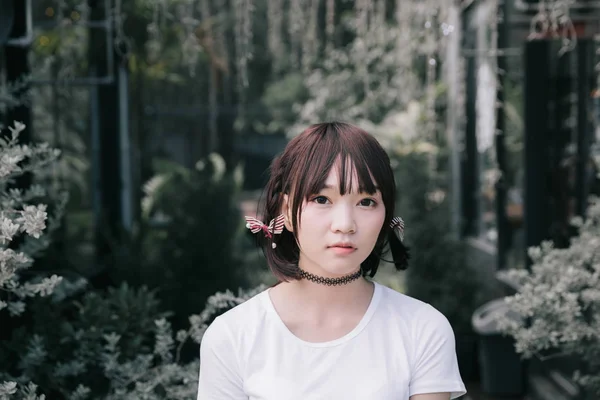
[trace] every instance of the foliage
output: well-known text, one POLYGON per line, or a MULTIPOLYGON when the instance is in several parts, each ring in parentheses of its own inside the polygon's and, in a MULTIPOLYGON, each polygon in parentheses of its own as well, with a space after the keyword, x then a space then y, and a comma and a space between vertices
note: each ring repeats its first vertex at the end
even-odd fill
MULTIPOLYGON (((24 273, 32 265, 34 257, 39 255, 50 245, 49 236, 57 227, 67 199, 66 194, 50 191, 34 180, 35 174, 57 159, 60 153, 46 144, 33 145, 19 144, 19 135, 25 129, 25 125, 16 121, 13 126, 8 128, 10 133, 0 138, 0 259, 0 311, 6 309, 10 316, 20 316, 25 312, 27 298, 49 296, 61 281, 60 277, 54 275, 47 277, 35 276, 26 280, 24 273), (47 211, 48 205, 43 202, 48 202, 55 208, 49 219, 47 211)), ((37 385, 30 383, 18 391, 15 381, 7 381, 0 384, 0 398, 4 399, 17 394, 24 399, 41 399, 45 397, 36 395, 37 385)), ((34 364, 40 361, 43 354, 39 347, 39 337, 32 337, 30 351, 24 359, 34 364)))
POLYGON ((32 146, 18 143, 19 134, 26 127, 17 121, 13 127, 8 127, 11 133, 10 137, 0 139, 0 307, 0 311, 5 309, 13 316, 22 314, 26 307, 24 300, 29 297, 49 295, 62 278, 55 275, 41 279, 21 280, 21 273, 32 265, 33 257, 40 254, 49 244, 48 233, 56 227, 66 201, 66 196, 62 195, 57 201, 55 214, 50 218, 47 233, 43 234, 48 217, 47 206, 40 201, 50 193, 41 185, 35 184, 25 189, 15 186, 16 179, 40 170, 57 158, 60 153, 44 144, 32 146))
MULTIPOLYGON (((45 384, 40 386, 42 392, 55 394, 52 398, 122 400, 135 398, 154 399, 172 399, 195 398, 197 391, 198 358, 186 363, 181 360, 181 349, 191 341, 198 345, 207 327, 217 316, 254 296, 266 288, 262 285, 249 290, 238 290, 237 295, 230 291, 219 292, 209 297, 202 312, 189 316, 189 329, 173 332, 170 323, 164 318, 166 314, 158 312, 159 304, 153 293, 143 289, 137 291, 126 286, 113 290, 101 296, 93 292, 85 295, 81 302, 66 305, 58 311, 64 314, 76 309, 70 322, 65 322, 54 333, 45 325, 58 317, 56 309, 46 317, 38 315, 38 327, 45 336, 33 335, 33 339, 23 341, 30 342, 19 365, 22 370, 30 372, 12 381, 0 385, 0 397, 17 394, 16 381, 25 382, 32 377, 43 380, 45 384)), ((21 399, 29 398, 24 395, 38 386, 29 384, 32 389, 23 388, 21 399)), ((39 311, 54 309, 41 307, 39 311)))
POLYGON ((304 102, 308 100, 308 91, 305 86, 303 76, 298 73, 293 72, 286 75, 282 78, 267 85, 261 99, 261 106, 264 107, 265 114, 259 113, 253 122, 253 127, 257 132, 264 133, 272 133, 283 132, 297 121, 298 115, 298 109, 304 102))
POLYGON ((235 247, 244 224, 237 203, 237 194, 241 185, 241 167, 227 172, 223 159, 218 154, 212 154, 205 159, 198 161, 195 168, 189 169, 173 163, 164 162, 157 165, 158 174, 145 185, 145 197, 142 204, 144 216, 148 230, 142 245, 143 269, 137 274, 134 270, 129 278, 129 282, 140 282, 159 289, 159 296, 166 309, 176 311, 178 318, 194 313, 215 290, 224 290, 228 288, 245 287, 242 268, 243 262, 235 247))
POLYGON ((59 395, 66 396, 76 388, 76 383, 93 389, 94 393, 107 392, 107 379, 98 379, 103 375, 102 364, 105 356, 104 339, 106 335, 120 335, 121 356, 132 359, 137 355, 152 352, 154 321, 170 315, 159 311, 159 304, 154 293, 145 288, 131 289, 126 283, 117 288, 109 288, 106 293, 88 292, 82 295, 77 293, 85 289, 85 284, 80 283, 76 288, 70 290, 66 302, 61 283, 49 301, 40 300, 32 304, 30 317, 32 324, 17 328, 12 333, 12 338, 1 346, 0 357, 3 365, 14 365, 13 369, 8 369, 0 375, 22 383, 33 381, 41 388, 42 392, 53 397, 59 395))
POLYGON ((262 285, 249 290, 243 290, 239 289, 237 295, 230 291, 219 292, 209 297, 202 313, 189 316, 190 329, 178 331, 173 339, 170 324, 164 320, 156 320, 155 337, 155 346, 152 353, 148 355, 142 354, 130 362, 113 362, 119 355, 117 336, 107 337, 107 360, 104 364, 106 376, 110 374, 111 390, 105 400, 125 400, 135 398, 141 398, 153 400, 195 398, 197 394, 197 382, 199 366, 197 359, 187 363, 180 363, 180 351, 184 344, 190 339, 199 346, 206 328, 217 316, 254 296, 267 288, 262 285), (150 362, 154 358, 154 363, 150 362))
MULTIPOLYGON (((0 350, 0 365, 11 366, 0 371, 0 399, 44 400, 46 395, 37 395, 38 388, 52 398, 87 399, 120 399, 141 398, 154 399, 194 397, 197 389, 198 359, 183 363, 181 357, 184 346, 190 339, 198 345, 204 331, 216 316, 263 290, 263 286, 235 295, 229 291, 209 297, 204 310, 189 317, 190 328, 173 333, 166 319, 171 314, 160 311, 155 292, 144 288, 132 289, 125 283, 119 288, 109 288, 106 293, 96 292, 82 293, 86 286, 84 281, 71 281, 53 276, 39 283, 19 281, 19 271, 33 263, 32 256, 43 249, 48 240, 42 233, 47 217, 45 205, 32 206, 27 203, 45 193, 42 187, 34 186, 26 193, 7 186, 25 172, 35 172, 55 159, 58 154, 44 145, 29 147, 17 144, 18 133, 25 127, 18 123, 11 127, 12 139, 0 142, 0 171, 3 186, 1 236, 4 245, 8 244, 18 232, 25 232, 38 241, 25 239, 16 251, 3 247, 2 288, 11 295, 3 305, 14 315, 24 314, 24 297, 50 296, 50 301, 32 300, 28 316, 31 323, 13 330, 11 339, 2 343, 0 350)), ((199 162, 194 172, 167 166, 147 189, 148 196, 144 203, 147 217, 162 215, 167 229, 175 224, 203 227, 203 220, 188 223, 190 217, 210 219, 207 214, 215 218, 214 224, 221 223, 224 229, 220 236, 212 230, 203 235, 196 232, 196 238, 204 239, 234 237, 228 227, 237 228, 232 195, 241 182, 239 169, 231 174, 225 171, 223 160, 212 154, 208 159, 199 162), (183 205, 196 202, 203 214, 190 215, 185 213, 183 205), (216 200, 227 208, 222 212, 209 207, 216 200), (192 189, 193 196, 188 198, 182 189, 192 189), (171 212, 173 206, 183 213, 171 212)), ((207 244, 216 257, 212 269, 215 273, 229 264, 220 264, 231 252, 231 247, 207 244)), ((180 276, 172 279, 185 280, 180 276)))
POLYGON ((575 374, 575 379, 595 395, 600 395, 600 315, 600 209, 600 202, 598 198, 592 198, 585 221, 578 217, 573 220, 573 225, 578 228, 578 234, 572 238, 568 248, 557 248, 549 241, 542 242, 540 246, 531 247, 528 251, 532 264, 530 270, 522 269, 514 269, 499 273, 503 278, 514 282, 519 289, 516 294, 505 299, 510 311, 514 317, 501 316, 500 321, 501 330, 514 337, 517 352, 522 353, 524 357, 530 357, 551 351, 556 356, 574 356, 584 362, 584 368, 575 374))
POLYGON ((393 157, 397 163, 395 171, 400 199, 399 208, 407 226, 407 242, 411 250, 410 266, 406 272, 406 291, 408 295, 429 303, 445 315, 457 333, 471 333, 471 317, 476 308, 492 297, 482 270, 468 262, 465 243, 453 238, 449 229, 450 223, 450 214, 446 195, 447 191, 444 178, 431 172, 429 164, 432 153, 438 151, 435 146, 417 142, 410 146, 412 151, 401 150, 393 157))
POLYGON ((328 49, 315 62, 314 68, 304 69, 304 82, 310 97, 298 110, 298 120, 290 129, 292 135, 303 126, 323 120, 369 121, 378 124, 395 111, 406 109, 410 102, 426 100, 428 111, 433 112, 438 81, 438 61, 444 58, 445 37, 452 32, 445 20, 448 15, 449 3, 436 1, 398 2, 391 9, 392 13, 386 12, 386 5, 381 1, 356 0, 352 12, 343 13, 335 29, 351 39, 328 49))
POLYGON ((310 94, 310 100, 303 105, 299 112, 298 125, 305 125, 318 121, 335 119, 348 120, 367 119, 377 123, 391 110, 401 108, 411 100, 418 96, 418 82, 411 65, 406 65, 406 52, 397 47, 401 28, 384 25, 368 32, 364 37, 358 37, 345 48, 335 49, 328 53, 320 68, 316 68, 304 81, 310 94))
MULTIPOLYGON (((19 105, 26 103, 30 100, 26 91, 24 91, 28 84, 29 78, 24 77, 15 81, 0 85, 0 113, 4 113, 19 105)), ((0 129, 4 127, 0 122, 0 129)))
POLYGON ((16 400, 45 400, 45 395, 37 395, 37 385, 31 383, 19 389, 16 382, 5 382, 0 384, 0 400, 7 400, 11 399, 16 400))

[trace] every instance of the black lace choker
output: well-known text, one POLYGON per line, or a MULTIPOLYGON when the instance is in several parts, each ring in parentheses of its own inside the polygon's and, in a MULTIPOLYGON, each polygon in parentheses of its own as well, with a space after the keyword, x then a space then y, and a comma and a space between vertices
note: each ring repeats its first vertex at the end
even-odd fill
POLYGON ((356 272, 348 275, 336 278, 331 278, 318 276, 310 273, 298 267, 300 277, 319 284, 323 284, 329 286, 345 285, 361 277, 362 275, 362 270, 360 269, 356 272))

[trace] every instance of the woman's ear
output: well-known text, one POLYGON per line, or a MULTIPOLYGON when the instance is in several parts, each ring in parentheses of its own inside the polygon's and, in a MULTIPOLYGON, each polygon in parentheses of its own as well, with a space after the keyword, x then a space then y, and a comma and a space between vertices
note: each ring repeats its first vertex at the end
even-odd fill
POLYGON ((288 194, 283 194, 282 204, 281 208, 281 212, 284 216, 284 223, 285 227, 289 232, 293 232, 293 229, 291 221, 292 221, 291 216, 291 209, 289 203, 289 198, 288 194))

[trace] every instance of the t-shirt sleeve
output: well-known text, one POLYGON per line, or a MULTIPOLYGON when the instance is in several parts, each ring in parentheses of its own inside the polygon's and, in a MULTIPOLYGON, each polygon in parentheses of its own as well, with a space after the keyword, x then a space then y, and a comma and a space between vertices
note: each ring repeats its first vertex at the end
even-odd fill
POLYGON ((433 307, 427 304, 419 312, 418 321, 413 327, 413 340, 415 340, 412 374, 410 382, 409 395, 432 393, 451 393, 451 400, 467 393, 459 372, 455 344, 455 337, 451 326, 446 317, 433 307))
POLYGON ((225 399, 238 400, 246 400, 248 399, 243 390, 243 381, 240 372, 235 343, 231 334, 227 326, 221 318, 217 317, 207 329, 204 334, 200 346, 200 362, 199 379, 197 400, 221 400, 225 399))

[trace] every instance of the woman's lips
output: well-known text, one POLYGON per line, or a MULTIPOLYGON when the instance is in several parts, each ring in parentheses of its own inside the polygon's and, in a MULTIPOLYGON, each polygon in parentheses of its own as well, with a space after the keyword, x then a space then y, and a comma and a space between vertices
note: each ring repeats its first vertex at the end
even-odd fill
POLYGON ((352 247, 333 246, 328 248, 338 255, 346 255, 350 254, 356 250, 356 248, 352 247))

